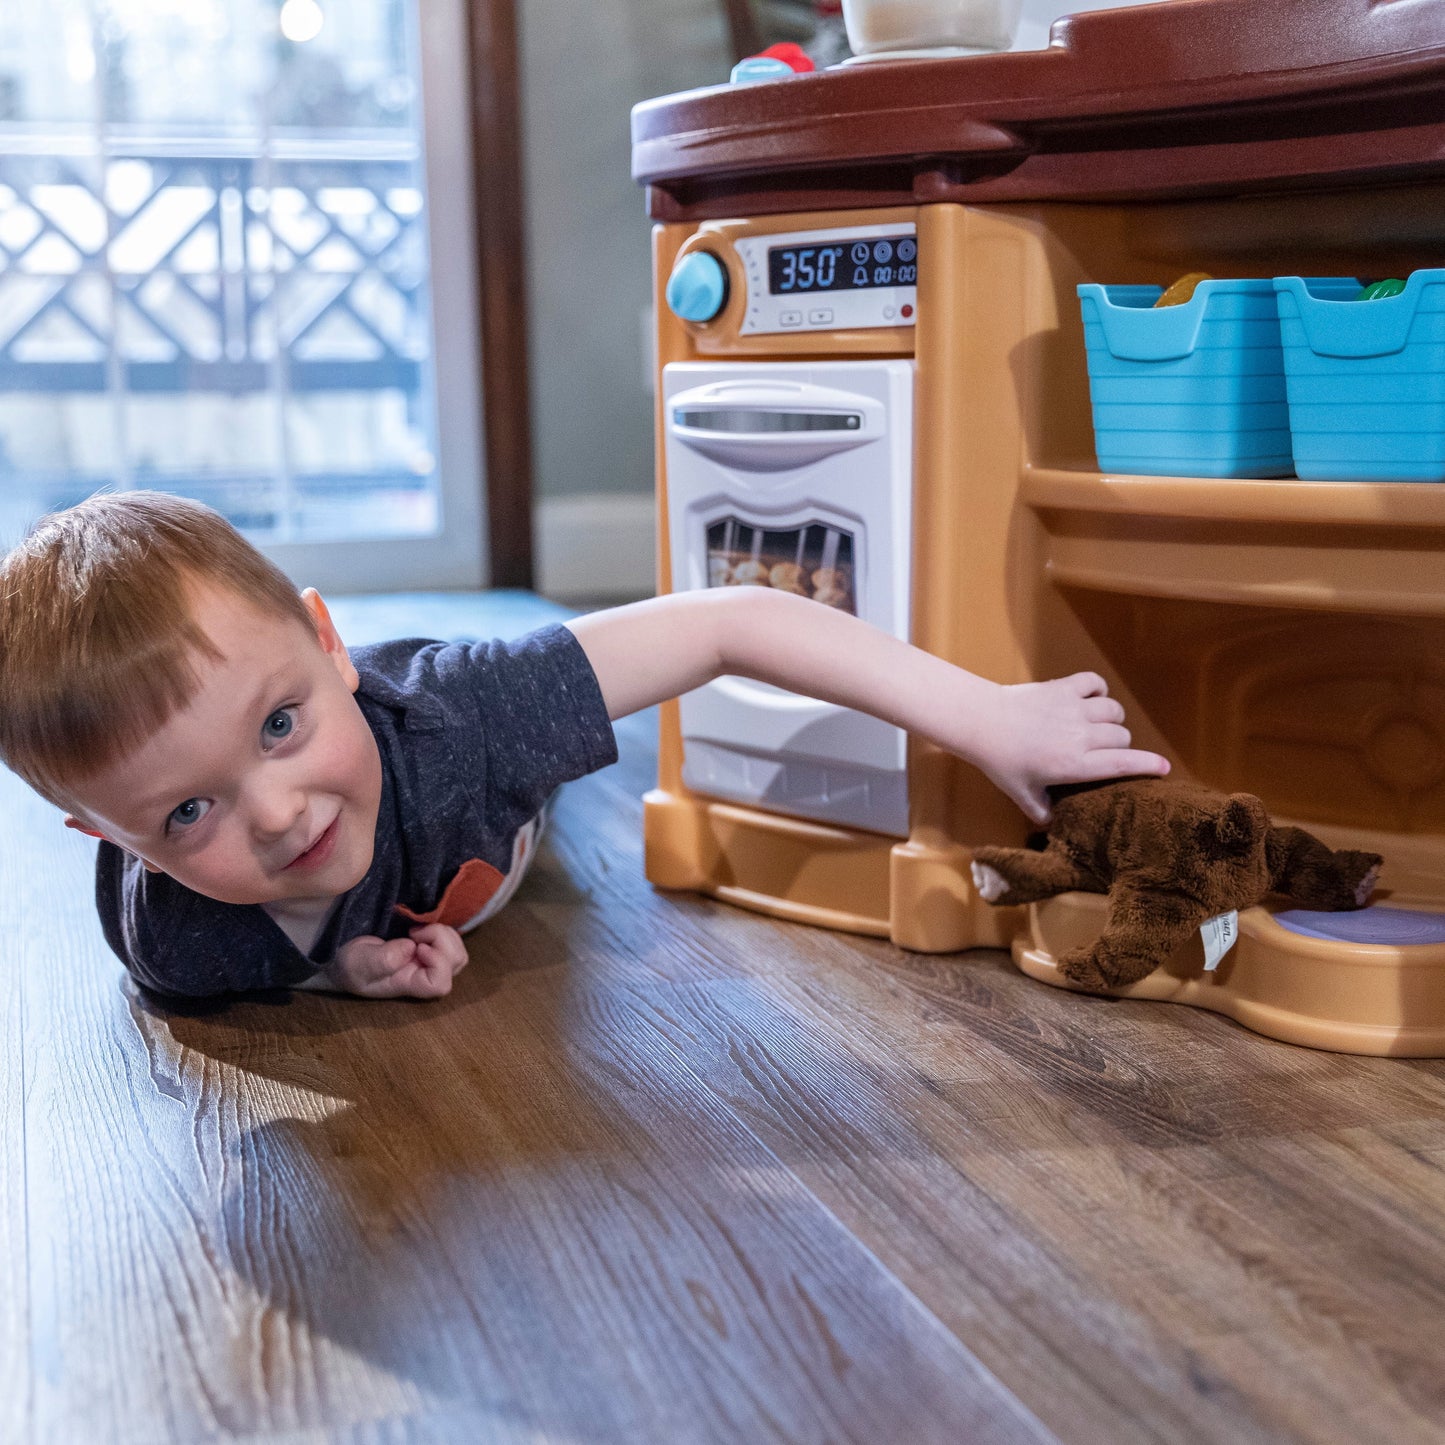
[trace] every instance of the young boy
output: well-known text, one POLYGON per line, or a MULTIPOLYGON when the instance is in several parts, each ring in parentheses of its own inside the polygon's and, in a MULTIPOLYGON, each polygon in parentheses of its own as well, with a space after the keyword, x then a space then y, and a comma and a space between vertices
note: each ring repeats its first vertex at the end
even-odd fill
POLYGON ((1122 709, 1095 674, 1006 688, 983 680, 812 600, 754 587, 679 594, 578 618, 509 643, 394 642, 347 652, 315 590, 301 593, 217 514, 198 503, 154 492, 101 495, 46 520, 0 566, 0 759, 66 813, 66 824, 98 838, 97 903, 107 940, 138 981, 163 993, 201 995, 287 986, 329 987, 374 997, 444 995, 467 956, 459 933, 499 907, 530 860, 539 813, 557 785, 615 760, 611 721, 727 674, 747 676, 869 712, 930 739, 977 765, 1036 822, 1048 817, 1047 784, 1168 771, 1162 756, 1130 749, 1122 709))

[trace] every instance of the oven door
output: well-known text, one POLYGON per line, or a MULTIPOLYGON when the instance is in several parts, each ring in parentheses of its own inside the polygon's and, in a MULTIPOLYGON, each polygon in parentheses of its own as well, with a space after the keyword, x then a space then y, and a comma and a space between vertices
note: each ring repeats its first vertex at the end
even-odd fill
MULTIPOLYGON (((717 586, 772 586, 850 612, 904 639, 908 634, 908 557, 910 540, 912 365, 911 361, 674 365, 664 370, 667 479, 673 589, 717 586)), ((682 698, 683 781, 692 791, 777 811, 907 836, 906 738, 900 729, 863 714, 746 679, 726 676, 682 698)))

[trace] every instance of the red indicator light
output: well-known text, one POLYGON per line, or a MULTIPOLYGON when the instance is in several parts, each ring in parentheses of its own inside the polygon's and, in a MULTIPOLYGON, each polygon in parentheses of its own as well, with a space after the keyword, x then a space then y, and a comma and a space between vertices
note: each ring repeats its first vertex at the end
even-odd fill
POLYGON ((908 318, 912 316, 914 308, 909 304, 904 304, 900 309, 900 313, 903 318, 908 318))

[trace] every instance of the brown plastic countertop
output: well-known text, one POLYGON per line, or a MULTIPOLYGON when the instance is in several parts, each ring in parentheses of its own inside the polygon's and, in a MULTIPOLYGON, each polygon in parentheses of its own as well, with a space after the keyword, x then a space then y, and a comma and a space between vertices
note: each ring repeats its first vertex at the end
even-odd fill
POLYGON ((633 177, 649 186, 649 211, 658 220, 691 220, 795 210, 944 201, 1104 200, 1176 197, 1310 186, 1350 186, 1445 173, 1445 0, 1170 0, 1162 4, 1076 15, 1055 23, 1049 50, 948 59, 869 62, 759 85, 710 87, 641 103, 632 113, 633 177))

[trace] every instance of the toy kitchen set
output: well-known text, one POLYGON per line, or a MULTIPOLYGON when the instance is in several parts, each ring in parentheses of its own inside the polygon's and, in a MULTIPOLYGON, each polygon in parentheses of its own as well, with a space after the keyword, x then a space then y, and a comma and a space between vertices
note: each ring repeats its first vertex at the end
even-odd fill
MULTIPOLYGON (((1261 797, 1273 818, 1387 860, 1374 904, 1309 927, 1270 903, 1239 914, 1237 943, 1208 971, 1198 937, 1126 994, 1206 1006, 1288 1042, 1362 1053, 1445 1056, 1445 155, 1445 6, 1429 0, 1171 0, 1062 19, 1047 50, 974 55, 908 50, 762 84, 720 86, 646 102, 633 112, 633 174, 649 188, 657 303, 660 590, 770 584, 845 609, 964 668, 1003 683, 1097 670, 1125 705, 1136 745, 1166 753, 1180 778, 1261 797)), ((1005 946, 1028 975, 1062 984, 1053 959, 1101 930, 1104 898, 1073 892, 1021 909, 989 908, 970 882, 974 847, 1023 842, 1029 826, 976 770, 871 718, 742 679, 725 678, 663 709, 659 784, 645 802, 647 876, 658 886, 701 891, 783 918, 879 936, 930 953, 1005 946)))

